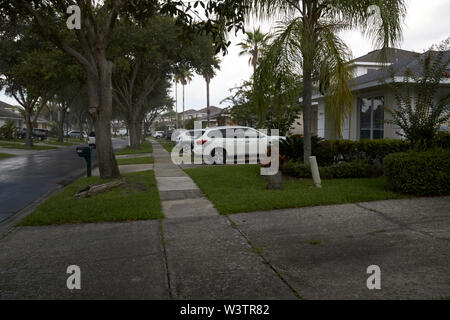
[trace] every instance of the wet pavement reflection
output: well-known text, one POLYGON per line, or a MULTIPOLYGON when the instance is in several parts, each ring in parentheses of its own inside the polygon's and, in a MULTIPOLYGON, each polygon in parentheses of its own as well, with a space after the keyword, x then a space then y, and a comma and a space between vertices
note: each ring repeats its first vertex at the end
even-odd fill
MULTIPOLYGON (((37 153, 19 156, 0 160, 0 222, 15 213, 19 211, 44 194, 57 184, 59 184, 69 175, 86 168, 85 160, 77 155, 75 146, 68 148, 62 148, 57 150, 41 151, 37 153)), ((126 145, 126 141, 118 139, 113 139, 113 144, 115 149, 121 148, 126 145)), ((96 165, 96 151, 94 150, 92 154, 93 165, 96 165)))

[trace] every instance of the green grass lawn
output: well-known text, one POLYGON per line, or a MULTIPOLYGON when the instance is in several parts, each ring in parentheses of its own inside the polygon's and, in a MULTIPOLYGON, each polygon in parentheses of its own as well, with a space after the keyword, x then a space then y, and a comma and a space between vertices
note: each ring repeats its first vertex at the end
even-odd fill
POLYGON ((6 153, 0 153, 0 159, 8 158, 10 157, 14 157, 14 155, 6 153))
POLYGON ((44 150, 57 149, 56 147, 39 145, 35 145, 32 147, 30 147, 24 144, 18 143, 12 143, 0 142, 0 147, 8 148, 13 149, 18 149, 37 150, 44 150))
POLYGON ((385 190, 385 177, 378 178, 322 180, 322 189, 314 187, 311 179, 289 179, 285 181, 283 190, 266 190, 266 179, 259 175, 260 169, 259 165, 237 165, 235 166, 215 166, 189 169, 185 170, 213 203, 221 214, 225 214, 300 207, 336 204, 403 198, 404 196, 385 190))
POLYGON ((154 219, 164 218, 155 179, 153 170, 152 171, 122 174, 127 184, 125 185, 94 196, 90 198, 76 199, 72 196, 89 185, 105 183, 98 177, 82 178, 77 180, 39 206, 33 213, 25 218, 20 224, 22 226, 79 223, 108 222, 128 221, 154 219))
POLYGON ((114 153, 117 155, 137 154, 148 153, 152 153, 153 151, 152 145, 151 142, 147 141, 141 144, 141 145, 138 149, 134 149, 127 147, 116 152, 114 153))
POLYGON ((149 157, 133 158, 117 159, 118 166, 119 165, 123 165, 142 164, 153 164, 154 162, 154 158, 150 156, 149 157))
POLYGON ((0 144, 1 142, 10 143, 24 143, 25 140, 23 139, 0 139, 0 144))
POLYGON ((171 153, 174 147, 174 146, 173 142, 165 140, 158 140, 159 143, 170 153, 171 153))

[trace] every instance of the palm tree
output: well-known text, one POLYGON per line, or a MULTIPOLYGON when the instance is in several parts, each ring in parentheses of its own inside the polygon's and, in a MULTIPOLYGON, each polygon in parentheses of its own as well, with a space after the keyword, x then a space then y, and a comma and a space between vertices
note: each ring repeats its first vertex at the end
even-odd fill
POLYGON ((178 110, 178 85, 180 77, 179 71, 177 70, 176 70, 173 77, 174 78, 175 86, 175 98, 176 106, 175 110, 176 120, 176 129, 180 128, 179 127, 178 110))
POLYGON ((263 33, 260 31, 260 27, 253 30, 253 32, 246 32, 246 39, 242 42, 238 43, 238 46, 240 46, 242 51, 239 54, 239 56, 250 55, 249 61, 249 65, 253 67, 254 74, 255 74, 257 66, 263 50, 267 45, 269 40, 272 36, 267 33, 263 33))
POLYGON ((215 69, 220 69, 220 59, 214 56, 211 61, 212 63, 204 68, 203 67, 202 74, 203 78, 204 78, 206 83, 207 103, 207 125, 209 128, 210 124, 210 82, 212 78, 216 75, 215 69))
POLYGON ((185 86, 186 86, 188 82, 192 81, 194 75, 193 74, 188 65, 181 65, 178 71, 178 81, 182 84, 183 88, 183 96, 182 100, 183 114, 182 122, 183 124, 183 128, 185 128, 185 86))
MULTIPOLYGON (((374 41, 375 45, 382 48, 380 60, 386 56, 386 48, 397 43, 401 37, 402 23, 406 10, 406 0, 247 0, 243 0, 257 17, 264 18, 276 16, 283 16, 284 20, 279 26, 274 40, 267 50, 256 77, 260 89, 266 87, 272 83, 282 83, 285 76, 291 77, 294 73, 302 75, 303 85, 303 95, 304 160, 306 164, 311 154, 312 103, 313 81, 319 81, 321 91, 326 93, 325 103, 326 107, 334 117, 334 124, 336 131, 340 134, 343 120, 352 106, 351 92, 349 86, 351 73, 346 63, 351 56, 350 51, 343 41, 336 35, 341 31, 357 28, 361 30, 374 41)), ((259 90, 258 95, 262 95, 263 90, 259 90)))

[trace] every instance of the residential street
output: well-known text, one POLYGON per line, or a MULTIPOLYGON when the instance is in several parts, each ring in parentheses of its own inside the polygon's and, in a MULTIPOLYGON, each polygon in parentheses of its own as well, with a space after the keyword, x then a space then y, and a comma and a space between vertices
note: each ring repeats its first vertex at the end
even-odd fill
MULTIPOLYGON (((35 151, 6 149, 1 149, 6 152, 19 154, 11 158, 0 160, 0 222, 24 208, 33 201, 46 193, 57 185, 68 183, 71 175, 80 175, 86 168, 85 160, 77 155, 75 150, 76 146, 60 148, 57 150, 35 151)), ((114 148, 121 148, 126 145, 126 141, 119 139, 113 139, 114 148)), ((94 150, 93 157, 93 166, 96 162, 96 154, 94 150)))

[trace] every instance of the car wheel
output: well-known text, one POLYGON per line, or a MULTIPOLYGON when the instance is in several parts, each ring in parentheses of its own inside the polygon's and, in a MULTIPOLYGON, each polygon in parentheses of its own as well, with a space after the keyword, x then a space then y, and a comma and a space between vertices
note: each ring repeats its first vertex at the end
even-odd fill
POLYGON ((222 148, 215 148, 211 153, 211 159, 212 159, 214 164, 225 164, 227 155, 226 150, 225 150, 222 148))

